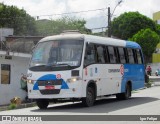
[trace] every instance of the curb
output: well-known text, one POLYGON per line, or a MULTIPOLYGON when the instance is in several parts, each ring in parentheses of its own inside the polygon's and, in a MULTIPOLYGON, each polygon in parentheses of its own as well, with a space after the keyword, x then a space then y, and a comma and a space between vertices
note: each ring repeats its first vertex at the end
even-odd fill
POLYGON ((37 104, 34 102, 30 103, 28 103, 22 104, 16 107, 16 109, 26 108, 31 107, 33 107, 37 104))
MULTIPOLYGON (((17 106, 16 108, 10 110, 25 108, 32 107, 33 107, 37 104, 34 102, 31 103, 24 103, 17 106)), ((9 107, 9 105, 7 106, 2 106, 0 107, 0 111, 9 111, 8 107, 9 107)))

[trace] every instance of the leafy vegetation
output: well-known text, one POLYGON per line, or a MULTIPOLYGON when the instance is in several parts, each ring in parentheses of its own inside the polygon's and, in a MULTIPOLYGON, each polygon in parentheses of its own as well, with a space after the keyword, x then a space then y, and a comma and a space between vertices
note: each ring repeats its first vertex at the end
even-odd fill
POLYGON ((143 29, 139 31, 139 32, 134 35, 133 36, 133 37, 128 40, 130 40, 134 41, 140 44, 142 48, 146 62, 151 62, 152 53, 154 52, 157 44, 159 43, 160 39, 159 35, 154 31, 152 31, 152 30, 148 28, 149 29, 143 29))
POLYGON ((91 31, 89 29, 85 28, 86 21, 84 20, 77 19, 75 18, 63 17, 63 18, 55 20, 38 20, 36 23, 36 25, 38 32, 39 35, 44 35, 44 36, 48 35, 52 35, 62 33, 62 31, 67 30, 78 30, 82 33, 86 33, 87 34, 91 33, 91 31))
POLYGON ((8 108, 10 110, 14 109, 18 106, 16 104, 12 103, 11 103, 8 108))
POLYGON ((42 36, 58 34, 62 32, 64 30, 78 30, 82 33, 91 33, 91 31, 89 29, 85 28, 86 21, 82 19, 78 19, 74 18, 64 17, 60 19, 54 20, 36 20, 28 14, 27 14, 25 10, 21 9, 19 9, 15 6, 9 6, 5 5, 2 3, 0 3, 0 28, 13 28, 14 30, 14 35, 33 35, 31 36, 38 35, 44 35, 42 36))
POLYGON ((120 16, 116 18, 112 21, 111 26, 112 35, 121 39, 127 40, 127 39, 132 37, 135 34, 142 29, 150 28, 152 30, 156 32, 158 32, 158 29, 157 28, 159 27, 154 21, 147 17, 143 15, 138 12, 125 12, 125 13, 120 15, 120 16))
POLYGON ((21 9, 16 8, 18 7, 13 6, 9 6, 5 5, 2 3, 0 3, 0 27, 3 28, 13 28, 14 30, 14 35, 36 35, 35 19, 28 14, 27 14, 25 10, 21 9))

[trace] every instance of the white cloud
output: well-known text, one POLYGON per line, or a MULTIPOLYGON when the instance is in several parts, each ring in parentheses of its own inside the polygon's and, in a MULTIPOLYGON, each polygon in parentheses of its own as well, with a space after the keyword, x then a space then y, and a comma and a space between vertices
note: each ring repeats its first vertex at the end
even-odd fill
MULTIPOLYGON (((10 5, 14 5, 21 9, 25 9, 29 15, 30 14, 32 16, 49 15, 53 15, 52 17, 50 16, 42 17, 42 16, 39 18, 51 18, 55 19, 59 17, 52 14, 57 14, 69 12, 76 12, 81 11, 92 10, 101 8, 105 8, 110 7, 111 9, 111 13, 112 13, 119 0, 0 0, 0 2, 4 2, 4 4, 10 5)), ((118 6, 117 7, 112 18, 116 17, 125 12, 132 11, 137 11, 151 18, 152 18, 152 14, 157 11, 160 11, 159 4, 160 6, 160 0, 123 0, 123 2, 118 6)), ((107 22, 107 13, 107 9, 104 11, 97 11, 84 13, 76 14, 72 14, 69 16, 75 16, 75 15, 79 18, 83 18, 87 20, 92 20, 87 23, 94 28, 95 28, 98 26, 106 26, 107 22), (95 25, 94 22, 94 18, 96 21, 95 25), (91 24, 89 24, 91 22, 93 23, 91 24), (99 22, 98 20, 99 18, 99 22)))
POLYGON ((119 8, 116 9, 120 11, 118 11, 114 12, 118 15, 119 15, 125 12, 133 11, 137 11, 142 14, 151 18, 152 18, 153 13, 160 10, 159 6, 160 4, 160 0, 122 0, 124 1, 119 8))
POLYGON ((0 0, 0 2, 4 2, 2 3, 9 5, 14 5, 21 9, 24 8, 22 9, 26 10, 26 12, 32 16, 37 16, 46 15, 47 18, 47 15, 51 15, 57 13, 64 13, 65 11, 65 3, 59 2, 58 1, 58 5, 56 0, 46 0, 48 1, 44 0, 23 0, 23 3, 22 0, 0 0))
MULTIPOLYGON (((0 0, 0 2, 3 2, 8 5, 14 5, 21 9, 24 8, 29 14, 33 16, 44 15, 51 15, 57 13, 73 12, 78 11, 83 11, 96 9, 109 7, 110 5, 111 11, 111 13, 119 0, 60 0, 62 1, 56 0, 13 0, 0 0)), ((149 17, 152 17, 152 13, 160 10, 159 6, 160 4, 160 0, 123 0, 123 1, 120 6, 117 7, 115 12, 114 15, 118 15, 121 14, 126 11, 138 11, 143 14, 149 17)), ((84 18, 93 18, 93 17, 101 15, 102 16, 104 12, 103 11, 93 11, 95 12, 82 13, 77 15, 83 16, 84 14, 84 18)), ((107 11, 105 11, 106 15, 107 13, 107 11)))

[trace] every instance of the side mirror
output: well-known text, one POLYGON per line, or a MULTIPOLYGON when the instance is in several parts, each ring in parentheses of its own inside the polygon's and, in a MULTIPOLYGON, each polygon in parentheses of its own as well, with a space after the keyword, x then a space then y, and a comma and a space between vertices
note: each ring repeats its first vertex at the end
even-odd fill
POLYGON ((33 53, 33 52, 35 48, 35 47, 34 45, 31 49, 31 53, 33 53))

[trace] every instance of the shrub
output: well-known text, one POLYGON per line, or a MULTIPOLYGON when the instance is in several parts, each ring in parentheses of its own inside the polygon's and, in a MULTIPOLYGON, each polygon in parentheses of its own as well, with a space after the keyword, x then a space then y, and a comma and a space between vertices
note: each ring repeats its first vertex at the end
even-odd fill
POLYGON ((10 110, 14 109, 18 106, 16 104, 12 103, 11 103, 8 108, 10 110))

